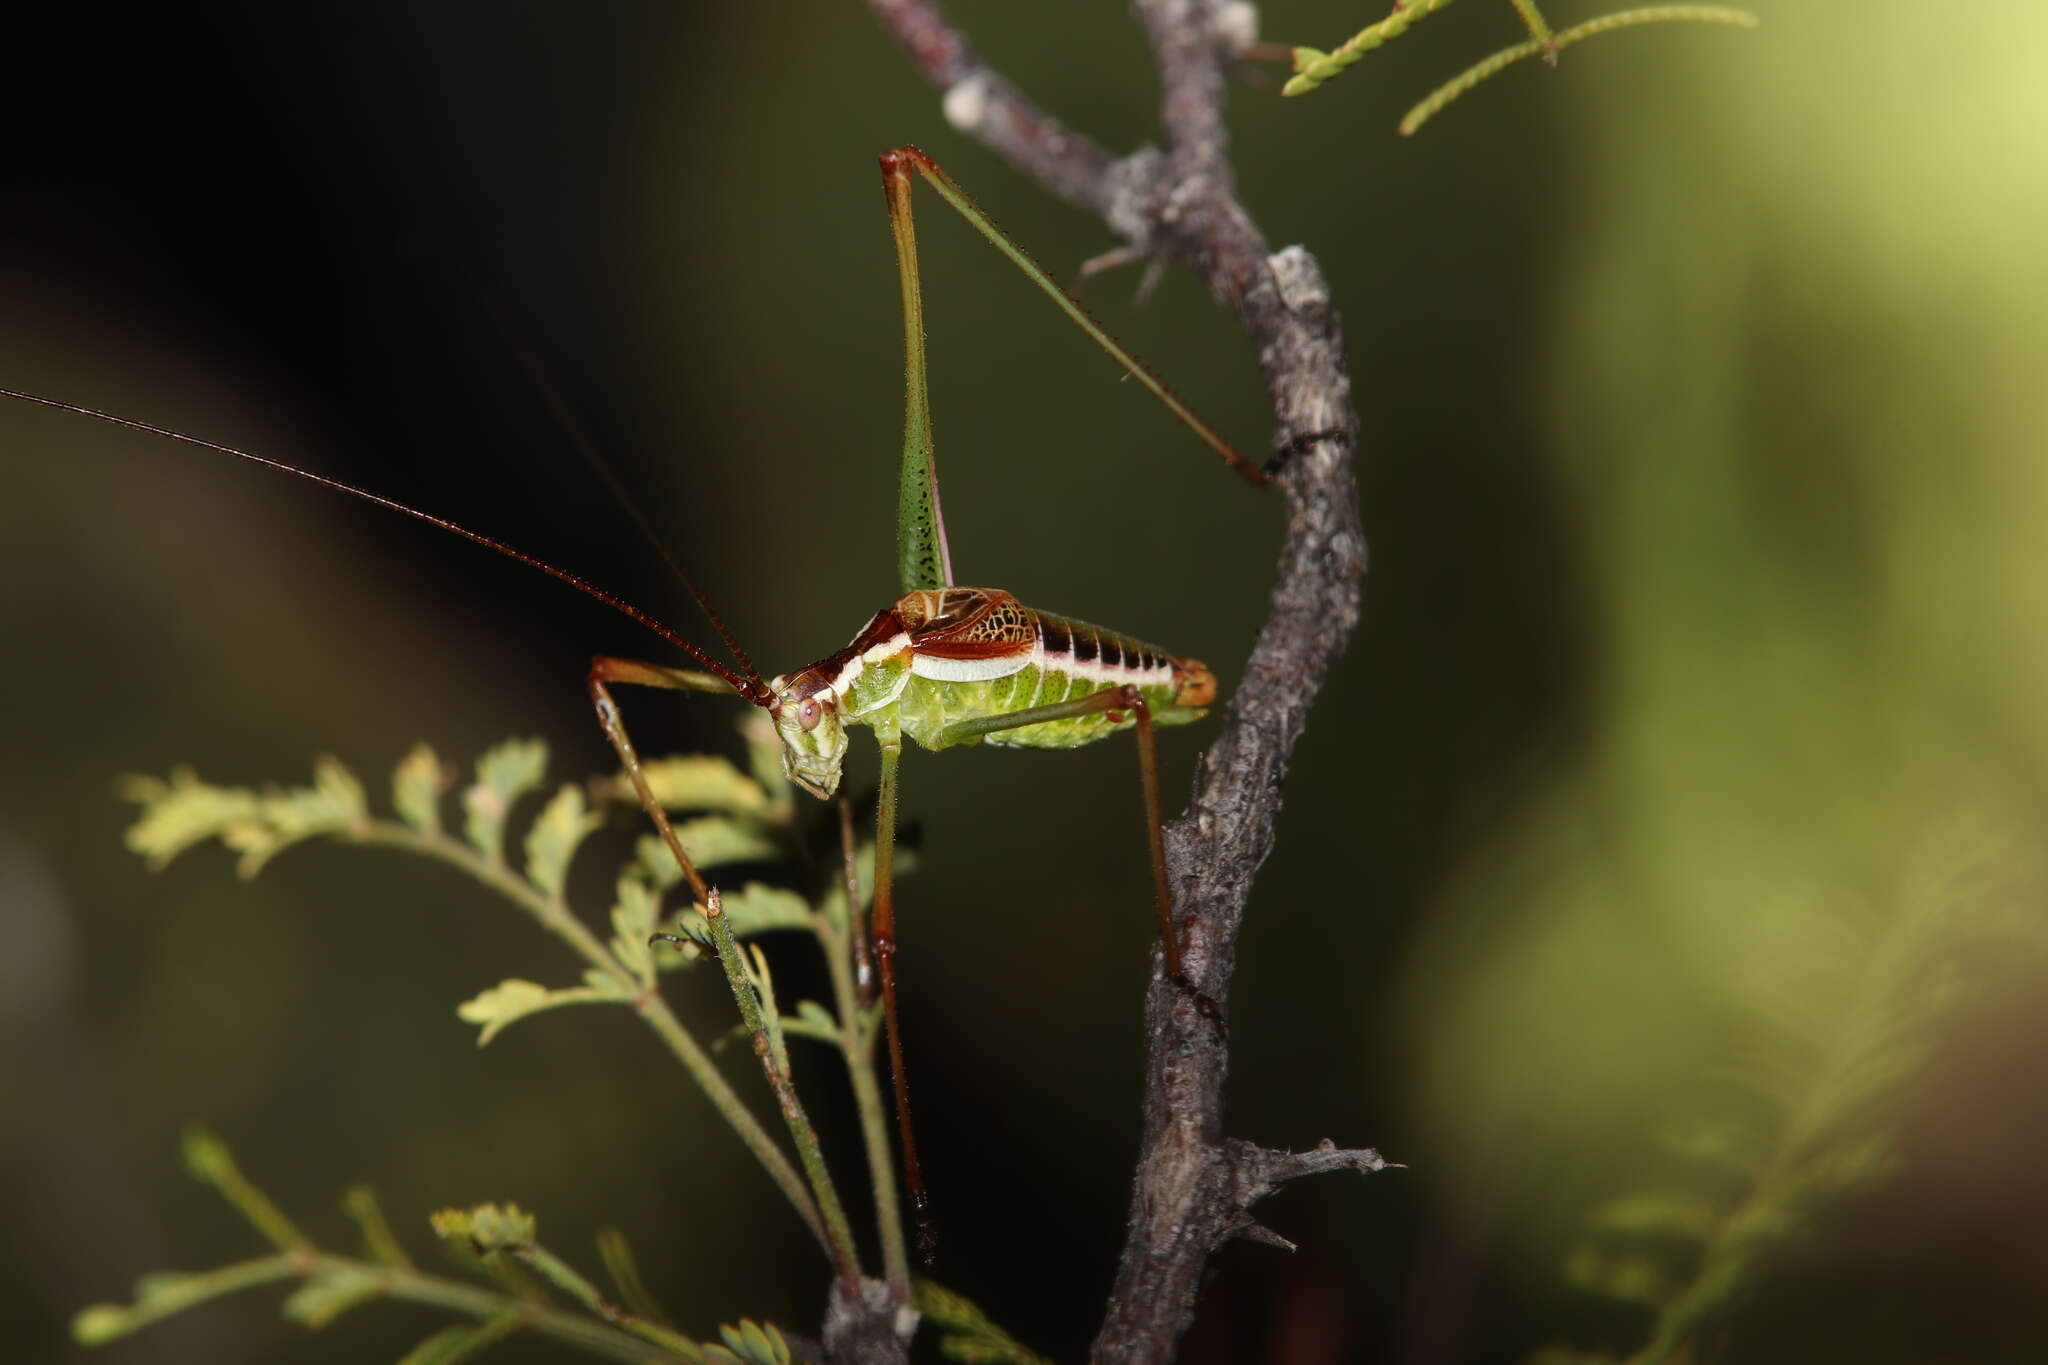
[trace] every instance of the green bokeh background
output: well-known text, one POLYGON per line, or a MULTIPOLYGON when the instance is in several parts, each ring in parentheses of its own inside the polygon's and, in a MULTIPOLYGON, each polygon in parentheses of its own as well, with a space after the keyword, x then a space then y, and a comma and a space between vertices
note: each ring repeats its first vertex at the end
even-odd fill
MULTIPOLYGON (((1376 1143, 1408 1172, 1286 1192, 1267 1211, 1302 1253, 1236 1246, 1220 1256, 1190 1359, 1507 1361, 1551 1340, 1627 1341, 1632 1320, 1564 1287, 1560 1268, 1585 1209, 1654 1171, 1657 1129, 1729 1079, 1728 981, 1803 947, 1802 897, 1890 904, 1918 849, 1960 817, 2028 837, 2048 801, 2048 80, 2048 9, 1822 0, 1765 8, 1760 32, 1675 28, 1618 34, 1509 73, 1406 142, 1392 125, 1434 83, 1516 35, 1505 4, 1451 9, 1305 101, 1254 74, 1231 93, 1243 199, 1274 240, 1315 250, 1346 318, 1363 427, 1359 470, 1373 559, 1362 629, 1316 711, 1249 922, 1233 1004, 1232 1132, 1277 1145, 1376 1143)), ((0 381, 264 451, 447 514, 590 576, 702 636, 683 599, 561 435, 531 374, 556 388, 766 669, 834 649, 893 591, 890 482, 901 404, 895 290, 872 156, 917 140, 1057 273, 1114 243, 953 133, 906 62, 858 6, 510 5, 38 15, 13 32, 0 203, 0 381)), ((115 776, 190 762, 216 781, 296 780, 323 751, 378 779, 417 738, 464 757, 505 734, 545 735, 566 778, 607 767, 579 685, 590 654, 655 652, 627 622, 450 538, 204 453, 9 404, 0 413, 0 1333, 29 1359, 67 1359, 66 1318, 150 1269, 239 1259, 251 1236, 177 1168, 179 1129, 203 1121, 317 1234, 347 1240, 334 1196, 368 1180, 418 1249, 434 1206, 511 1198, 581 1264, 597 1227, 625 1226, 650 1281, 694 1331, 746 1313, 814 1329, 825 1273, 773 1191, 630 1017, 589 1010, 523 1024, 480 1053, 452 1006, 505 976, 567 977, 552 941, 455 876, 396 856, 309 848, 244 886, 212 850, 151 876, 121 848, 115 776)), ((1128 751, 912 755, 903 799, 925 849, 905 905, 903 972, 924 1142, 949 1237, 944 1276, 1044 1350, 1078 1354, 1109 1282, 1137 1132, 1137 1015, 1151 923, 1128 751)), ((1230 478, 936 205, 922 227, 946 503, 962 575, 1208 659, 1230 686, 1258 621, 1278 507, 1230 478)), ((1965 998, 1890 1112, 1910 1173, 1817 1240, 1746 1359, 2044 1359, 2043 1012, 2012 989, 1965 998)), ((1136 29, 1114 7, 955 4, 985 56, 1073 123, 1122 149, 1151 134, 1152 79, 1136 29)), ((1227 432, 1263 444, 1263 394, 1242 336, 1184 276, 1135 308, 1128 275, 1091 283, 1091 306, 1227 432)), ((377 1306, 309 1339, 254 1298, 171 1322, 95 1357, 109 1362, 392 1359, 435 1319, 377 1306)), ((643 750, 734 746, 716 701, 631 698, 643 750)), ((1329 44, 1374 15, 1345 5, 1268 5, 1266 37, 1329 44)), ((1169 793, 1185 788, 1201 729, 1167 735, 1169 793)), ((676 989, 707 1026, 724 1018, 705 977, 676 989)))

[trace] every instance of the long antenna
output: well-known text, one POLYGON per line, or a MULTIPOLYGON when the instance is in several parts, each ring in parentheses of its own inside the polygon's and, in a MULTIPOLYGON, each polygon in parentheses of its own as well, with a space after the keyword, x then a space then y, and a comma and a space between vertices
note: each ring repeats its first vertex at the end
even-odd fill
POLYGON ((438 527, 539 571, 621 613, 670 643, 724 681, 733 691, 757 706, 766 706, 772 698, 757 676, 741 677, 649 613, 586 580, 497 539, 375 493, 277 460, 136 419, 0 386, 0 395, 46 408, 68 412, 140 432, 224 454, 307 481, 438 527))
POLYGON ((659 535, 561 394, 531 350, 520 343, 511 347, 561 432, 605 486, 612 497, 700 608, 748 679, 765 694, 766 687, 746 651, 742 648, 711 601, 672 553, 665 539, 659 535))

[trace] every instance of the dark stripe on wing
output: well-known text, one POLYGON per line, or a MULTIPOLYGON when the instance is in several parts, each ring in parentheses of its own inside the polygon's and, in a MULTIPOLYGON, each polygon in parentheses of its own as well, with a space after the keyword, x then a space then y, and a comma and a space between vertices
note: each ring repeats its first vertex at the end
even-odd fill
POLYGON ((916 654, 932 658, 970 660, 1016 657, 1031 654, 1033 645, 1029 639, 1020 642, 1000 640, 957 640, 941 638, 934 640, 916 642, 913 647, 916 654))

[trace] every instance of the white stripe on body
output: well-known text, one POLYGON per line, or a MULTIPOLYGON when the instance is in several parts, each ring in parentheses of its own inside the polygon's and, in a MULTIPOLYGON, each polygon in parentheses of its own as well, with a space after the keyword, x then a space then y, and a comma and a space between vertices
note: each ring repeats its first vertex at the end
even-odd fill
MULTIPOLYGON (((1172 688, 1174 673, 1170 662, 1144 668, 1128 662, 1108 663, 1100 656, 1105 642, 1098 639, 1096 657, 1083 662, 1071 650, 1056 652, 1046 649, 1043 633, 1037 635, 1028 653, 979 659, 943 658, 912 652, 910 671, 913 675, 937 681, 960 682, 992 681, 1037 667, 1034 689, 1028 701, 1016 709, 1029 709, 1044 703, 1045 679, 1048 674, 1082 679, 1095 685, 1091 691, 1127 684, 1172 688)), ((910 646, 908 634, 900 633, 849 660, 832 686, 840 696, 868 663, 877 662, 910 646)), ((1118 644, 1120 659, 1129 657, 1118 644)), ((1079 632, 1069 632, 1070 640, 1079 632)))
POLYGON ((835 697, 842 697, 868 665, 889 657, 910 646, 907 632, 899 632, 894 636, 876 645, 861 654, 850 657, 831 681, 830 690, 835 697))
POLYGON ((1038 656, 1035 649, 1032 653, 979 659, 943 658, 919 654, 912 655, 911 672, 917 676, 942 681, 973 682, 994 680, 1020 672, 1031 665, 1038 656))

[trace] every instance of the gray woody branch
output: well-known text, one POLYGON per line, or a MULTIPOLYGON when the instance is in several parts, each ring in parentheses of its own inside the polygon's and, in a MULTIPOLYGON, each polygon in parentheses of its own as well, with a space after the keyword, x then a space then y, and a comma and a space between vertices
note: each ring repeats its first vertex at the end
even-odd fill
MULTIPOLYGON (((1285 534, 1263 625, 1184 814, 1165 831, 1188 976, 1212 1001, 1226 1002, 1240 928, 1254 876, 1271 849, 1288 763, 1328 669, 1356 627, 1366 556, 1352 463, 1356 426, 1340 322, 1314 257, 1298 246, 1274 253, 1236 198, 1223 111, 1229 69, 1254 38, 1254 7, 1220 0, 1134 0, 1160 69, 1162 145, 1118 158, 1055 118, 981 61, 930 0, 870 0, 871 6, 942 95, 947 119, 1059 197, 1098 216, 1140 255, 1192 269, 1237 318, 1257 353, 1273 414, 1276 479, 1285 503, 1285 534)), ((1375 1151, 1321 1148, 1294 1155, 1223 1137, 1220 1103, 1228 1066, 1227 1036, 1184 994, 1155 972, 1146 1003, 1147 1055, 1142 1144, 1118 1274, 1093 1351, 1096 1361, 1168 1361, 1193 1317, 1200 1272, 1210 1253, 1235 1236, 1288 1245, 1252 1220, 1251 1205, 1289 1179, 1335 1170, 1376 1171, 1387 1165, 1375 1151)))

